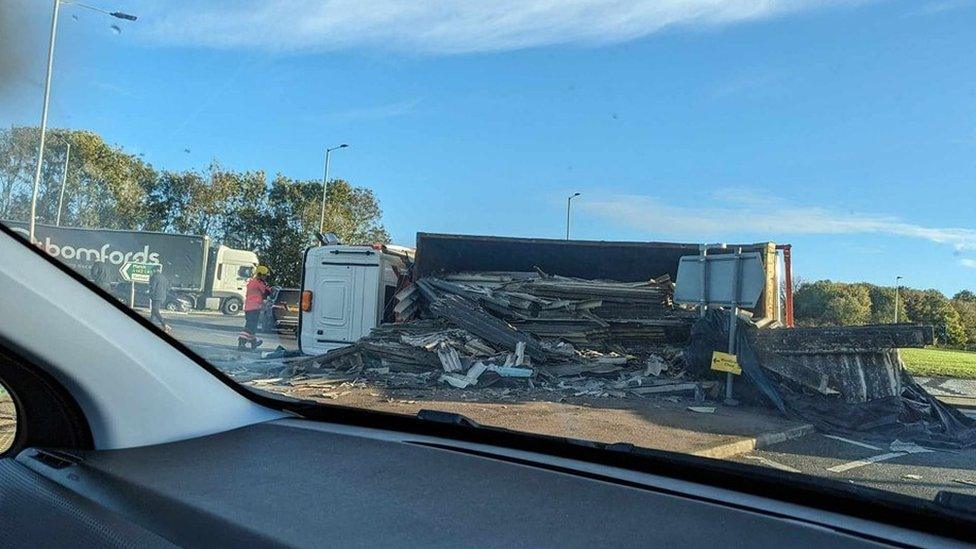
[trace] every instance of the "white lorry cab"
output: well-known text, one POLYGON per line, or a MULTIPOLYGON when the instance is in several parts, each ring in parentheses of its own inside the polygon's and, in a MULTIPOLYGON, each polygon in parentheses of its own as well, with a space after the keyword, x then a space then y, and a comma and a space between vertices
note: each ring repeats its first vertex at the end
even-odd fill
POLYGON ((413 249, 389 245, 346 245, 336 244, 309 248, 306 252, 303 267, 301 302, 299 322, 299 349, 306 354, 320 354, 355 342, 380 323, 393 320, 393 307, 394 295, 413 255, 413 249))
POLYGON ((231 248, 220 244, 216 249, 210 249, 205 288, 203 308, 221 311, 229 315, 235 315, 241 312, 246 294, 246 286, 259 262, 256 252, 231 248))

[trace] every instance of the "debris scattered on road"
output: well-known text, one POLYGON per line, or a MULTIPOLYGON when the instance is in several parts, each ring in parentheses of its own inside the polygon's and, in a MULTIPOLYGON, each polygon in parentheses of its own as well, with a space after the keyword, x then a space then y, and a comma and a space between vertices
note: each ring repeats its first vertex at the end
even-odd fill
POLYGON ((774 461, 763 456, 749 455, 744 455, 743 458, 755 461, 772 468, 794 473, 801 473, 801 471, 795 468, 774 461))
POLYGON ((266 352, 262 354, 262 359, 270 359, 300 357, 304 355, 298 349, 290 350, 280 345, 279 345, 272 351, 266 352))
POLYGON ((440 384, 458 389, 520 386, 543 391, 560 391, 571 395, 622 398, 685 392, 699 401, 716 383, 687 378, 679 350, 665 343, 689 325, 694 315, 674 308, 670 299, 674 288, 667 276, 637 283, 577 279, 534 273, 464 273, 420 279, 412 292, 404 289, 396 294, 399 322, 380 325, 354 344, 317 356, 286 362, 295 375, 307 377, 345 375, 354 380, 366 375, 371 382, 412 383, 419 387, 440 384))
POLYGON ((653 376, 660 376, 662 372, 666 371, 668 368, 668 364, 662 360, 660 356, 656 355, 650 355, 645 362, 645 370, 643 374, 653 376))
POLYGON ((920 453, 932 452, 935 450, 928 449, 911 442, 904 442, 897 439, 890 444, 889 449, 893 452, 900 452, 913 454, 920 453))
POLYGON ((701 413, 710 414, 715 412, 716 407, 706 406, 689 406, 687 409, 694 412, 701 413))

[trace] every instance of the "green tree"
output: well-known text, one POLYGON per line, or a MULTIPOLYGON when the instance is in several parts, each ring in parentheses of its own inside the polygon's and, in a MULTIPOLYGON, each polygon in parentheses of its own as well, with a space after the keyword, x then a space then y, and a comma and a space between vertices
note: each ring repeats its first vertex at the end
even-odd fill
MULTIPOLYGON (((93 132, 49 129, 38 199, 38 221, 52 224, 56 218, 67 144, 71 145, 62 221, 62 225, 155 231, 208 235, 214 243, 256 251, 276 274, 280 285, 298 285, 304 249, 315 242, 322 202, 321 181, 296 181, 279 174, 269 185, 264 171, 233 171, 214 161, 204 170, 158 172, 138 156, 106 143, 93 132)), ((0 129, 0 218, 26 221, 29 213, 39 134, 36 128, 0 129)), ((324 230, 335 233, 344 243, 388 242, 389 236, 382 223, 380 205, 371 190, 336 179, 328 185, 324 230)))
POLYGON ((854 325, 870 323, 872 316, 872 305, 867 285, 838 283, 822 280, 799 286, 794 296, 794 313, 798 324, 811 326, 830 325, 854 325))
MULTIPOLYGON (((895 316, 895 298, 896 292, 894 288, 871 285, 866 285, 869 292, 871 303, 871 323, 881 324, 894 322, 895 316)), ((898 306, 899 312, 898 319, 903 322, 908 320, 905 304, 903 299, 898 299, 898 306)))
POLYGON ((327 190, 325 220, 324 225, 325 231, 335 233, 344 243, 361 244, 384 243, 389 241, 389 235, 381 222, 382 213, 379 203, 370 189, 362 187, 354 187, 346 181, 341 179, 330 181, 327 190))
POLYGON ((964 344, 976 344, 976 300, 961 300, 954 298, 951 303, 953 307, 959 315, 960 322, 964 335, 964 344))
MULTIPOLYGON (((270 244, 259 251, 259 256, 275 271, 275 283, 288 286, 297 286, 300 282, 302 257, 305 249, 316 242, 314 235, 318 230, 321 208, 322 184, 318 181, 300 181, 291 179, 279 174, 272 182, 268 190, 267 232, 270 244)), ((342 179, 330 182, 326 203, 325 230, 336 234, 342 242, 351 243, 388 242, 389 237, 380 220, 381 212, 379 205, 371 191, 354 187, 342 179)))
POLYGON ((953 301, 968 302, 976 302, 976 294, 969 290, 963 290, 956 293, 953 297, 953 301))
POLYGON ((833 293, 827 303, 824 319, 824 323, 831 325, 860 325, 869 323, 871 319, 871 301, 868 289, 864 285, 846 284, 836 284, 833 293))
POLYGON ((939 290, 931 289, 922 291, 918 290, 907 289, 902 291, 905 295, 905 305, 909 319, 913 322, 931 325, 935 327, 937 336, 941 341, 953 345, 965 344, 966 339, 966 333, 961 321, 959 313, 952 305, 950 301, 939 290))
MULTIPOLYGON (((54 223, 57 218, 62 178, 65 173, 65 160, 70 143, 70 158, 66 173, 62 225, 71 226, 140 229, 150 222, 150 213, 147 209, 147 190, 155 184, 156 173, 150 165, 119 147, 106 144, 99 135, 89 132, 52 128, 47 131, 45 150, 37 201, 37 219, 42 223, 54 223)), ((13 128, 0 132, 0 213, 5 219, 26 220, 29 215, 40 132, 35 128, 13 128)))
POLYGON ((826 307, 831 295, 833 282, 826 280, 797 283, 794 292, 794 319, 797 325, 806 326, 816 326, 821 324, 825 315, 826 307))

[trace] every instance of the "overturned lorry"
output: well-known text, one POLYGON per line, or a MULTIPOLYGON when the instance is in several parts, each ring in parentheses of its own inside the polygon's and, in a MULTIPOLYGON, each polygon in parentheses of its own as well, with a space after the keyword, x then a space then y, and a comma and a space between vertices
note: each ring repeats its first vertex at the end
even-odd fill
MULTIPOLYGON (((470 283, 493 285, 512 283, 515 279, 548 296, 583 302, 584 309, 568 316, 528 305, 508 318, 536 335, 571 338, 609 328, 618 339, 649 337, 657 342, 678 340, 687 333, 689 316, 673 315, 671 295, 680 257, 700 253, 701 245, 680 243, 587 241, 418 233, 415 255, 400 247, 332 245, 307 250, 303 270, 303 309, 300 319, 300 348, 309 355, 352 344, 381 322, 416 318, 421 306, 418 281, 449 277, 462 283, 466 272, 470 283), (639 286, 597 288, 579 281, 605 281, 610 284, 630 284, 639 286), (600 317, 618 320, 609 327, 600 317), (572 280, 578 281, 573 287, 566 287, 572 280)), ((762 253, 767 281, 757 306, 750 312, 757 317, 792 322, 781 315, 777 253, 785 248, 768 243, 727 246, 762 253)), ((713 249, 709 253, 726 253, 713 249)))
MULTIPOLYGON (((315 355, 293 365, 309 371, 340 372, 393 388, 443 387, 465 390, 500 387, 525 392, 528 398, 647 398, 721 398, 725 373, 714 371, 716 352, 729 351, 730 325, 740 326, 731 336, 741 373, 734 396, 746 403, 771 405, 785 414, 810 421, 823 431, 916 441, 932 446, 965 447, 976 445, 975 422, 926 394, 903 368, 897 348, 926 346, 934 341, 931 326, 889 325, 855 327, 791 328, 789 292, 781 309, 777 251, 787 267, 789 248, 766 243, 706 250, 709 255, 741 251, 761 259, 761 281, 755 305, 733 317, 728 308, 709 308, 703 317, 700 306, 674 304, 674 281, 682 258, 702 253, 697 244, 562 241, 420 233, 414 261, 402 261, 380 289, 370 291, 377 325, 371 329, 360 323, 348 341, 316 342, 321 333, 303 328, 303 351, 315 355), (312 345, 324 343, 331 348, 315 350, 312 345)), ((305 285, 309 300, 302 322, 339 321, 346 311, 305 285)), ((341 267, 375 269, 384 264, 380 247, 370 267, 346 264, 341 267)), ((324 247, 309 257, 343 256, 339 249, 324 247)), ((306 280, 313 279, 320 266, 306 261, 306 280)), ((356 303, 343 292, 345 303, 356 303)))

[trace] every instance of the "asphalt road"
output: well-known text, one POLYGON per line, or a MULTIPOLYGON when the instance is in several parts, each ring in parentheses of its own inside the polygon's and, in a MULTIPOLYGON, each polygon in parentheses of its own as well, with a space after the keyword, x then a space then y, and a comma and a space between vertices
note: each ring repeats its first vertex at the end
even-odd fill
MULTIPOLYGON (((940 490, 947 490, 976 495, 976 449, 961 451, 919 451, 915 453, 900 451, 885 445, 851 438, 841 439, 819 434, 811 435, 770 446, 763 449, 729 458, 734 461, 783 469, 900 493, 926 499, 933 499, 940 490)), ((163 313, 172 327, 174 336, 191 347, 204 348, 208 351, 237 348, 237 337, 244 323, 243 315, 231 317, 217 313, 192 312, 188 313, 163 313)), ((273 350, 279 345, 288 349, 297 349, 297 342, 292 334, 264 334, 262 350, 273 350)), ((942 380, 926 379, 927 388, 935 392, 969 392, 958 383, 948 384, 942 380)))
MULTIPOLYGON (((244 315, 228 316, 220 313, 204 312, 176 313, 163 311, 163 315, 172 328, 172 336, 191 347, 203 345, 210 347, 223 347, 236 349, 238 336, 244 325, 244 315)), ((292 333, 273 334, 269 333, 262 333, 257 336, 264 341, 261 350, 273 350, 279 345, 287 349, 297 349, 297 341, 292 333)), ((139 309, 140 313, 148 318, 148 310, 139 309)))
POLYGON ((760 450, 733 457, 732 461, 767 466, 900 493, 930 500, 942 489, 976 496, 976 449, 960 451, 922 451, 911 453, 873 442, 844 437, 838 438, 820 434, 812 434, 801 438, 773 445, 760 450))

